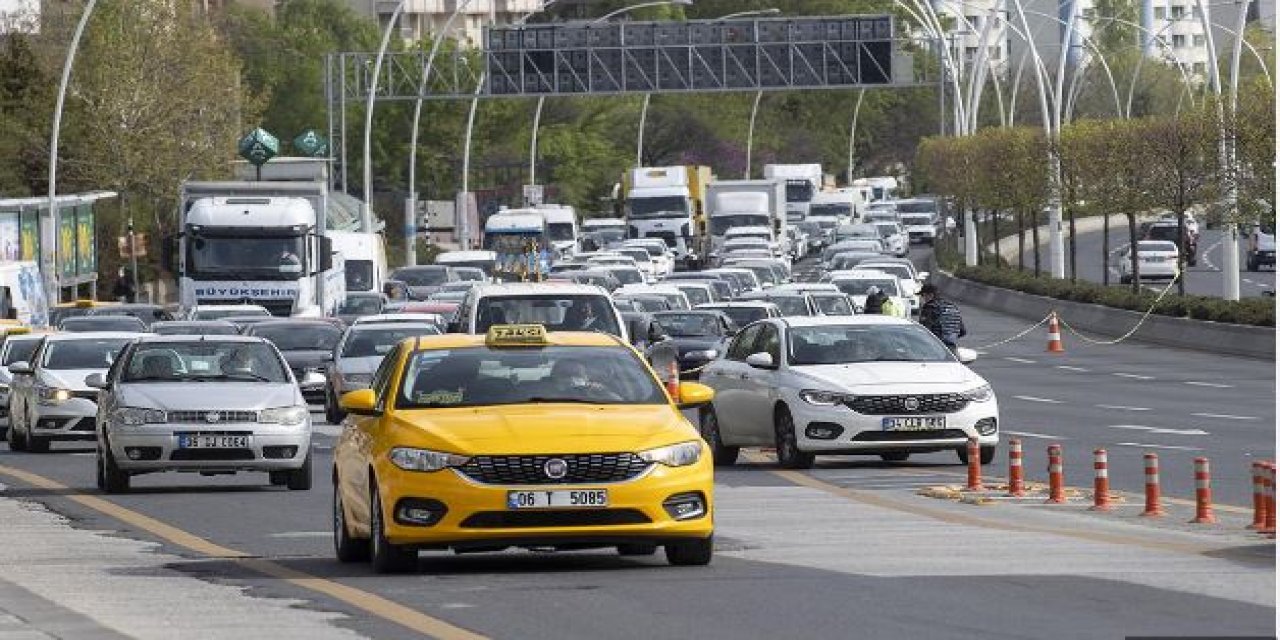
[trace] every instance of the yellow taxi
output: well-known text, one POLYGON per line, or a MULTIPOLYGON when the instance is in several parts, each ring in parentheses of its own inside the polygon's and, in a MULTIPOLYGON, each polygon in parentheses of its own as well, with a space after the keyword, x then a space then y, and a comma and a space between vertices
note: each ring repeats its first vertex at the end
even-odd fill
POLYGON ((704 385, 686 381, 668 391, 637 352, 616 337, 599 333, 547 332, 541 325, 492 326, 486 335, 451 334, 407 339, 386 356, 373 378, 372 388, 346 393, 339 401, 349 415, 334 451, 334 537, 337 559, 347 563, 371 558, 375 570, 390 573, 414 568, 419 550, 494 551, 515 547, 562 550, 615 547, 623 555, 652 555, 661 545, 671 565, 705 565, 711 561, 713 548, 713 466, 710 450, 680 410, 707 404, 714 393, 704 385))

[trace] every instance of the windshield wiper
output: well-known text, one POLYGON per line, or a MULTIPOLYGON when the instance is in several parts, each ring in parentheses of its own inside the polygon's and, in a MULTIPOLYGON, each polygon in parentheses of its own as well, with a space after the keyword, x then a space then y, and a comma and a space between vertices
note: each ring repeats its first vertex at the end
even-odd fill
POLYGON ((602 400, 596 400, 580 398, 535 396, 525 400, 525 402, 538 403, 570 403, 593 404, 601 404, 602 400))
POLYGON ((233 374, 226 374, 222 376, 212 377, 216 379, 221 378, 232 380, 249 380, 265 382, 271 382, 272 380, 267 377, 249 372, 237 372, 233 374))

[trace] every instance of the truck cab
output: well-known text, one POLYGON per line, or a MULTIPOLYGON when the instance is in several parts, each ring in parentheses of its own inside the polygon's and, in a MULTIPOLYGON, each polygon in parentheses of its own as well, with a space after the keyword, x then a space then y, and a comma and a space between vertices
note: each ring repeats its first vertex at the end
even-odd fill
POLYGON ((535 207, 543 213, 546 222, 548 235, 553 249, 562 257, 566 257, 574 253, 579 235, 579 229, 574 208, 568 205, 550 204, 545 204, 535 207))
POLYGON ((553 251, 548 231, 547 221, 541 210, 529 208, 516 209, 502 209, 485 221, 484 238, 484 249, 495 253, 494 277, 499 280, 513 282, 542 280, 550 273, 553 251))
POLYGON ((710 170, 706 167, 684 166, 634 168, 626 177, 624 193, 624 204, 628 229, 627 238, 662 238, 676 253, 676 259, 687 263, 699 260, 705 233, 703 203, 706 185, 710 180, 710 170))

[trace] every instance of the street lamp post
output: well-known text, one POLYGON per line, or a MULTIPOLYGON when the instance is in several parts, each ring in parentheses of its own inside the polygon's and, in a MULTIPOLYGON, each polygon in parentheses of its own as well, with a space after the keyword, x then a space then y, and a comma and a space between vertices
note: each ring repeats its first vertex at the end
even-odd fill
MULTIPOLYGON (((752 155, 754 131, 759 106, 763 92, 758 90, 755 94, 750 115, 746 149, 744 179, 750 179, 752 171, 752 155)), ((776 15, 780 13, 779 8, 766 8, 766 9, 736 12, 715 19, 723 20, 770 15, 776 15)))
MULTIPOLYGON (((371 134, 375 100, 383 62, 392 32, 405 7, 407 0, 399 0, 382 33, 380 44, 375 60, 369 84, 365 107, 365 117, 363 135, 363 165, 362 169, 364 206, 367 212, 372 211, 373 197, 371 149, 371 134)), ((372 218, 371 214, 365 213, 366 223, 372 218)), ((408 238, 406 242, 412 242, 412 238, 408 238)))

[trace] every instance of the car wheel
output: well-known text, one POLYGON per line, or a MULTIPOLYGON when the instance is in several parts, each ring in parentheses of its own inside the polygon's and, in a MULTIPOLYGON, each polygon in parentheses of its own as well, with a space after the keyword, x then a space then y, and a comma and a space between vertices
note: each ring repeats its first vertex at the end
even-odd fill
POLYGON ((368 561, 370 557, 370 541, 366 539, 358 539, 351 536, 349 528, 346 522, 345 508, 341 498, 338 481, 335 477, 333 500, 333 535, 336 559, 343 563, 348 563, 368 561))
POLYGON ((1247 271, 1254 272, 1258 271, 1258 265, 1252 256, 1246 258, 1247 271))
POLYGON ((707 408, 702 413, 700 424, 701 434, 712 450, 714 466, 730 466, 735 464, 740 454, 740 448, 723 445, 717 418, 713 408, 707 408))
POLYGON ((375 485, 370 501, 371 551, 372 565, 376 573, 404 573, 417 567, 417 551, 413 548, 394 544, 388 541, 386 537, 379 491, 375 485))
POLYGON ((103 448, 100 452, 98 457, 101 480, 100 488, 107 493, 112 494, 127 493, 130 489, 130 475, 119 468, 109 447, 104 443, 103 448))
POLYGON ((40 437, 32 435, 28 432, 25 436, 27 450, 33 453, 47 453, 50 449, 51 442, 48 438, 40 437))
MULTIPOLYGON (((995 457, 996 449, 995 445, 984 445, 980 447, 980 456, 979 461, 981 465, 988 465, 992 463, 995 457)), ((967 447, 961 447, 956 450, 959 459, 962 464, 968 464, 968 452, 967 447)))
POLYGON ((666 558, 671 565, 678 566, 705 566, 712 561, 714 544, 712 536, 708 538, 668 543, 664 547, 666 558))
POLYGON ((779 407, 775 413, 775 443, 778 462, 783 468, 792 469, 807 469, 813 466, 815 456, 811 453, 806 453, 799 450, 795 432, 794 421, 789 411, 784 407, 779 407))
POLYGON ((910 452, 900 451, 895 451, 893 452, 885 452, 880 454, 881 459, 886 462, 904 462, 910 458, 910 452))
POLYGON ((649 543, 635 543, 631 544, 623 544, 617 546, 618 553, 623 556, 650 556, 655 554, 657 550, 657 545, 649 543))
POLYGON ((290 472, 286 470, 282 471, 268 471, 270 485, 275 486, 287 486, 290 472))
POLYGON ((289 490, 299 491, 300 490, 310 490, 312 487, 312 454, 308 452, 303 464, 299 469, 288 471, 288 477, 286 485, 289 490))
POLYGON ((326 421, 333 425, 339 425, 345 416, 339 407, 332 393, 332 389, 327 387, 325 397, 325 415, 326 421))

